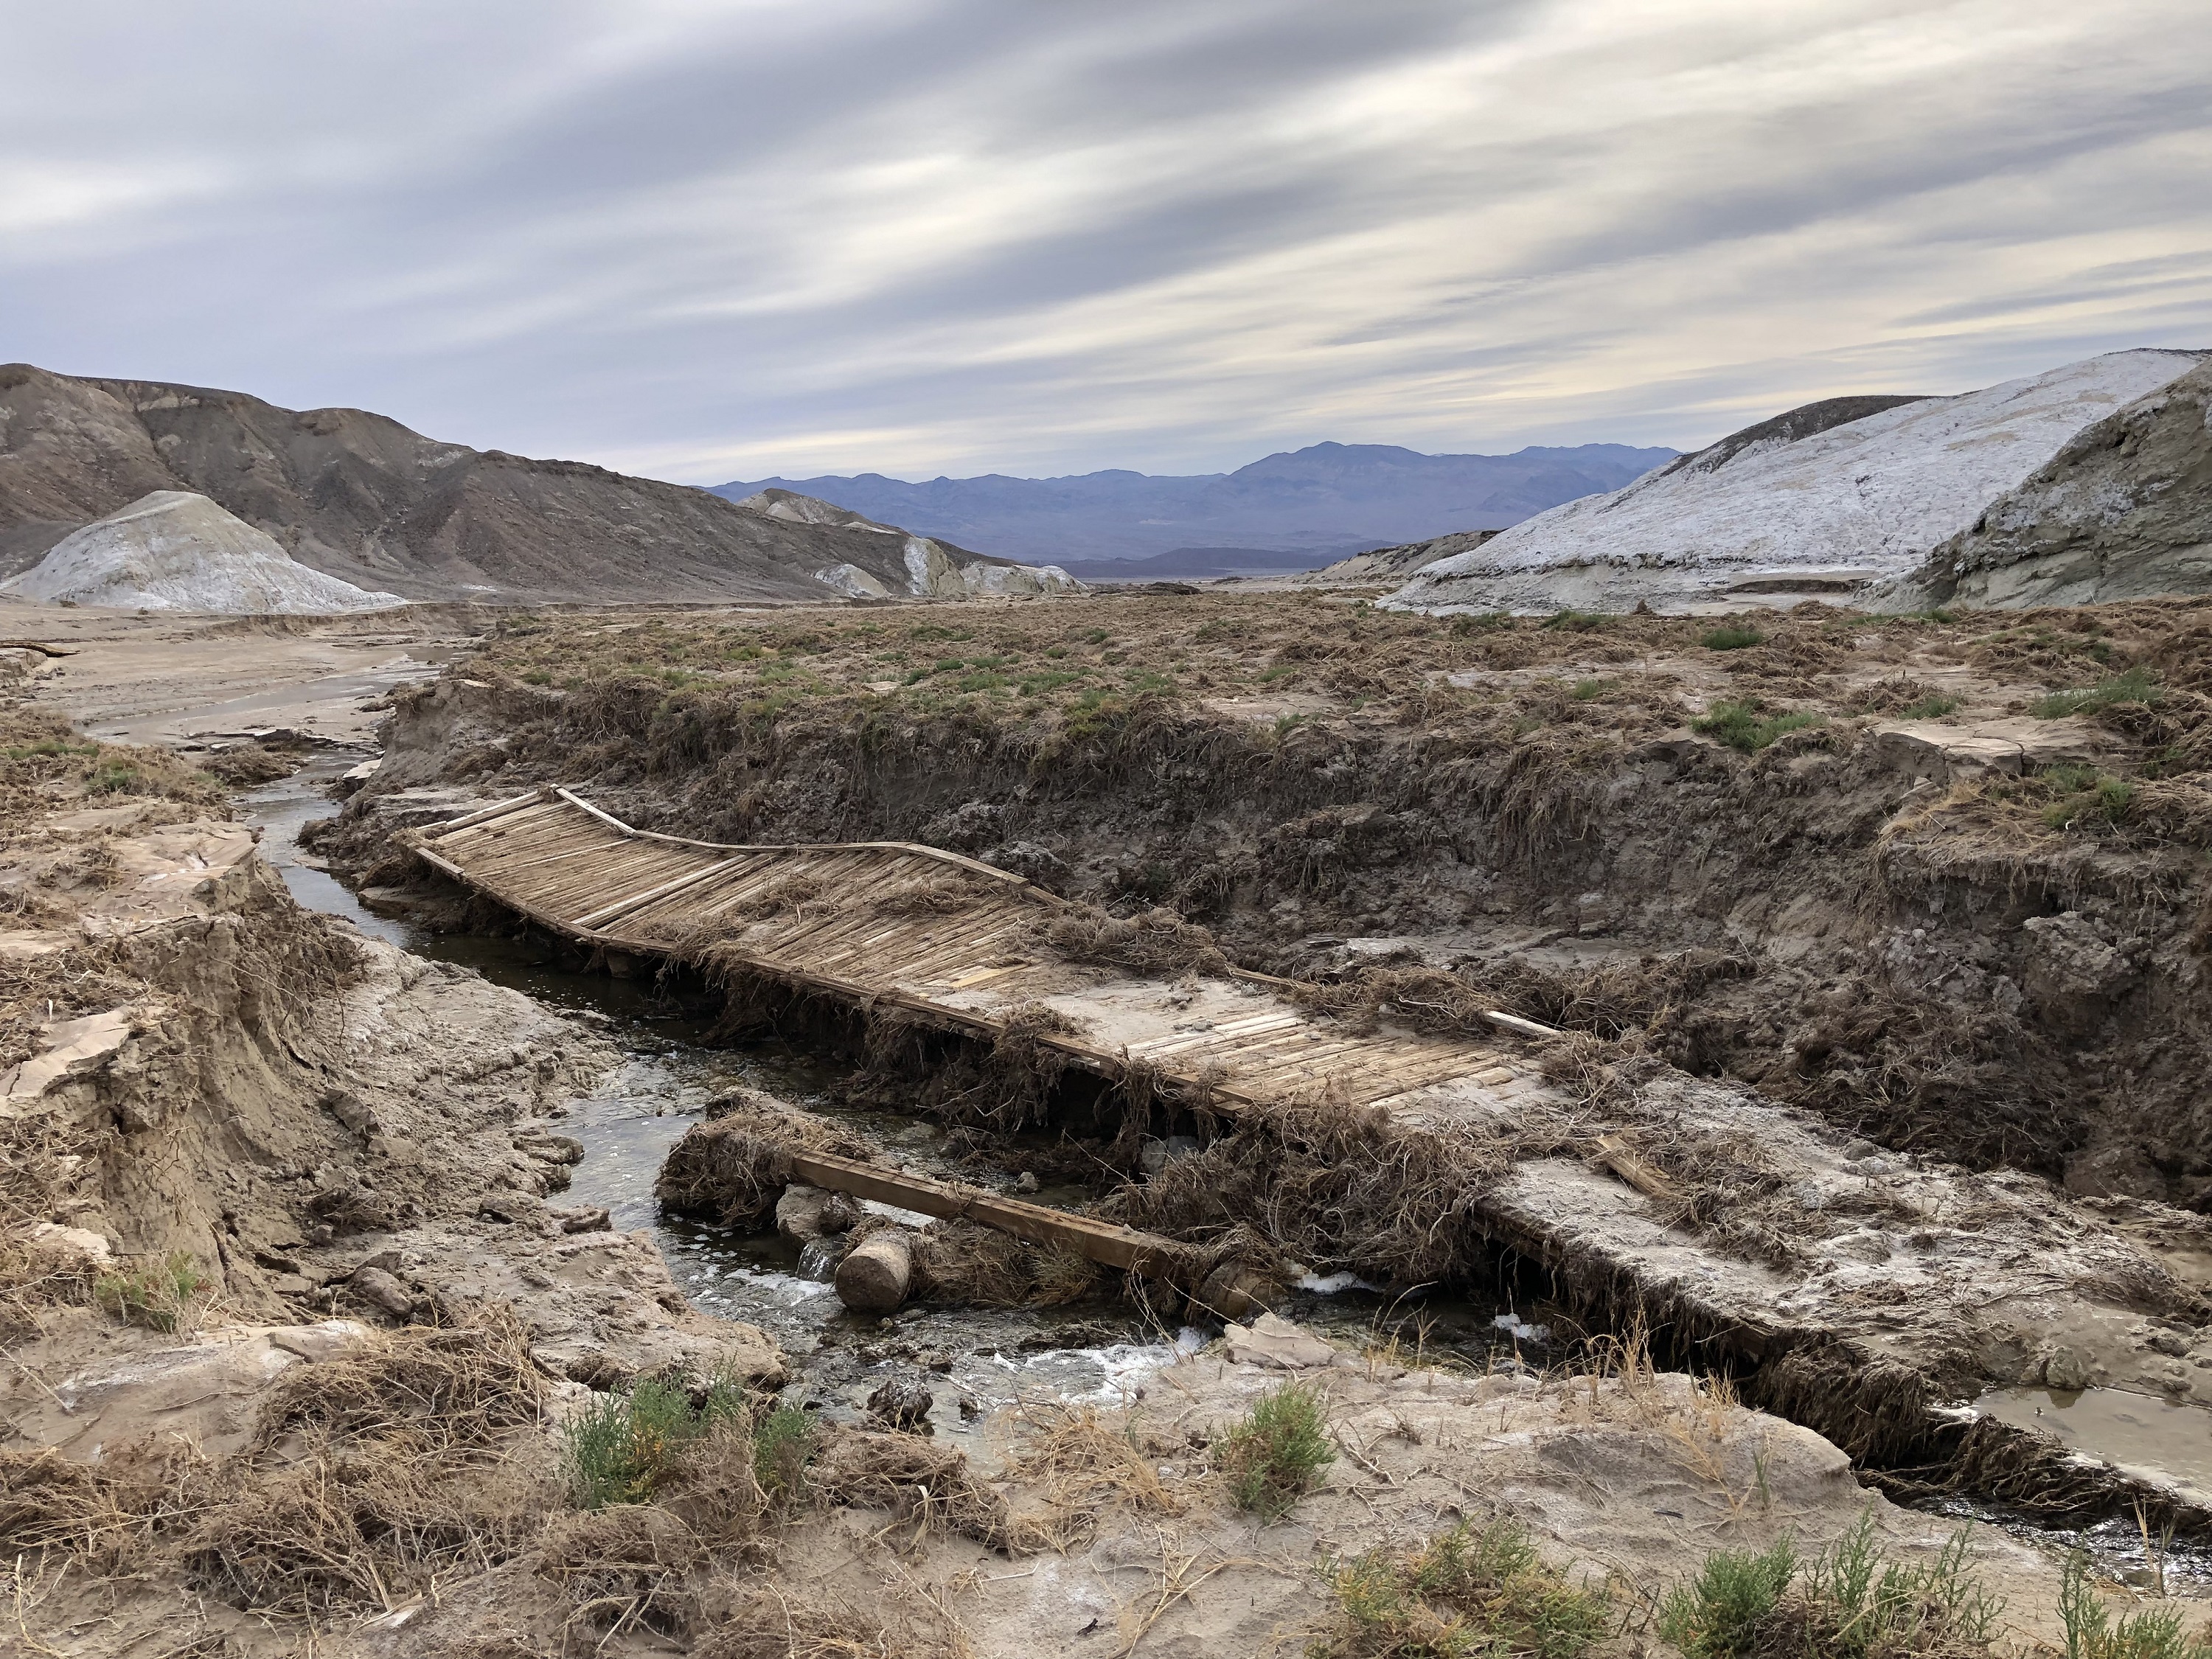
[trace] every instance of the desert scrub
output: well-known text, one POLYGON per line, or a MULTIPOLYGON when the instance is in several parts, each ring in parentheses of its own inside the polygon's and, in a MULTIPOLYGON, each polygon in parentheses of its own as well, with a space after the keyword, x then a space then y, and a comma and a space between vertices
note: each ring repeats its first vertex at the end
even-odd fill
POLYGON ((2126 821, 2135 801, 2136 786, 2129 781, 2101 775, 2093 767, 2083 766, 2051 767, 2042 775, 2056 797, 2042 813, 2043 821, 2052 829, 2066 829, 2085 822, 2118 824, 2126 821))
POLYGON ((1287 1512, 1312 1486, 1319 1473, 1335 1460, 1324 1426, 1325 1397, 1316 1384, 1286 1383, 1261 1396, 1252 1410, 1225 1437, 1216 1465, 1229 1476, 1233 1499, 1237 1506, 1272 1520, 1287 1512))
POLYGON ((770 1503, 789 1503, 803 1491, 805 1468, 816 1449, 815 1425, 802 1409, 781 1406, 761 1418, 752 1431, 754 1473, 762 1492, 770 1503))
POLYGON ((155 1263, 98 1277, 94 1285, 94 1304, 120 1320, 172 1334, 189 1328, 202 1295, 213 1287, 195 1255, 179 1250, 155 1263))
POLYGON ((1381 1548, 1334 1565, 1325 1573, 1342 1611, 1338 1629, 1308 1646, 1309 1659, 1460 1659, 1480 1655, 1504 1659, 1577 1659, 1605 1635, 1612 1619, 1605 1594, 1574 1585, 1541 1560, 1525 1528, 1503 1517, 1479 1529, 1464 1522, 1412 1555, 1381 1548))
POLYGON ((1692 719, 1692 729, 1700 734, 1712 736, 1729 746, 1750 753, 1764 749, 1786 733, 1826 724, 1823 716, 1804 712, 1768 714, 1759 699, 1717 701, 1706 714, 1692 719))
POLYGON ((1758 629, 1741 623, 1729 623, 1711 629, 1699 635, 1698 643, 1706 649, 1717 651, 1734 651, 1765 643, 1766 635, 1758 629))
POLYGON ((719 1378, 708 1387, 703 1401, 696 1401, 684 1380, 650 1376, 639 1379, 629 1390, 600 1395, 568 1425, 563 1437, 577 1503, 593 1510, 611 1504, 647 1503, 677 1468, 684 1447, 704 1436, 718 1423, 744 1419, 748 1409, 741 1388, 719 1378))
POLYGON ((2030 710, 2036 717, 2048 719, 2096 713, 2117 705, 2130 703, 2153 706, 2160 702, 2164 690, 2154 677, 2142 668, 2134 668, 2087 688, 2056 692, 2037 701, 2030 710))
POLYGON ((2177 1608, 2148 1608, 2113 1620, 2106 1608, 2097 1600, 2087 1556, 2079 1550, 2069 1554, 2062 1578, 2059 1608, 2065 1632, 2065 1659, 2212 1659, 2212 1625, 2194 1638, 2185 1633, 2183 1612, 2177 1608))
POLYGON ((1788 1537, 1762 1553, 1718 1551, 1708 1556, 1696 1578, 1670 1592, 1661 1604, 1659 1633, 1693 1659, 1906 1659, 1914 1655, 1960 1659, 1988 1653, 2002 1604, 1980 1587, 1966 1566, 1970 1528, 1954 1533, 1934 1561, 1917 1567, 1887 1560, 1875 1534, 1874 1511, 1869 1506, 1844 1534, 1810 1561, 1802 1563, 1788 1537))
POLYGON ((1938 694, 1922 698, 1899 711, 1903 717, 1912 720, 1929 720, 1940 718, 1954 712, 1960 706, 1960 699, 1952 696, 1938 694))

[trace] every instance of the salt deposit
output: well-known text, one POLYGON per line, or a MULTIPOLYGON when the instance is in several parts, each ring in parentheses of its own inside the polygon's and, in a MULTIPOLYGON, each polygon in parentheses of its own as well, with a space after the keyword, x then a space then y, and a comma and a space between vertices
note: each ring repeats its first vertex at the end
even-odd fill
POLYGON ((379 609, 404 603, 395 594, 365 590, 299 563, 274 539, 199 494, 158 490, 72 532, 52 548, 39 564, 0 585, 0 590, 26 599, 102 608, 159 610, 224 614, 320 614, 379 609))
POLYGON ((1662 609, 1752 602, 1764 591, 1784 604, 1826 586, 1844 592, 1860 581, 1907 572, 2045 464, 2080 431, 2194 368, 2196 352, 2137 349, 2096 356, 2036 376, 1958 396, 1916 399, 1802 435, 1756 428, 1662 467, 1620 490, 1571 501, 1512 528, 1480 546, 1431 563, 1382 603, 1394 609, 1550 611, 1564 605, 1620 611, 1643 601, 1662 609))

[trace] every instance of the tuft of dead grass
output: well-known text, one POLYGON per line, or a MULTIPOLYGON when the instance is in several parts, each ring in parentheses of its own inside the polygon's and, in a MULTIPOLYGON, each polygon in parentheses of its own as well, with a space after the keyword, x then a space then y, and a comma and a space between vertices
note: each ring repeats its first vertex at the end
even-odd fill
POLYGON ((1033 1409, 1024 1419, 1023 1441, 1007 1467, 1009 1478, 1041 1489, 1051 1518, 1044 1523, 1062 1548, 1091 1536, 1102 1517, 1119 1511, 1161 1517, 1182 1515, 1187 1505, 1158 1478, 1157 1456, 1139 1443, 1133 1424, 1125 1418, 1112 1422, 1095 1407, 1054 1403, 1033 1409))
POLYGON ((1036 1523, 1014 1516, 1005 1496, 974 1475, 964 1453, 909 1434, 843 1431, 826 1439, 810 1469, 811 1486, 821 1503, 890 1512, 893 1526, 908 1526, 915 1540, 930 1532, 950 1532, 1010 1554, 1031 1552, 1050 1542, 1036 1523))
POLYGON ((698 1606, 690 1576, 708 1553, 702 1540, 679 1516, 658 1504, 621 1504, 563 1518, 554 1525, 544 1544, 536 1571, 559 1587, 568 1608, 566 1626, 596 1632, 601 1647, 629 1631, 645 1629, 663 1636, 676 1636, 691 1626, 698 1606))
POLYGON ((1118 967, 1143 976, 1196 972, 1225 975, 1231 966, 1208 930, 1187 921, 1171 908, 1153 908, 1123 919, 1090 906, 1072 906, 1031 925, 1030 942, 1069 961, 1118 967))
POLYGON ((272 1389, 259 1413, 252 1449, 258 1456, 282 1451, 295 1457, 302 1447, 332 1452, 368 1443, 459 1452, 482 1451, 501 1444, 515 1431, 542 1421, 545 1384, 528 1356, 528 1332, 503 1308, 472 1324, 450 1328, 414 1328, 382 1334, 371 1346, 314 1365, 291 1368, 272 1389))

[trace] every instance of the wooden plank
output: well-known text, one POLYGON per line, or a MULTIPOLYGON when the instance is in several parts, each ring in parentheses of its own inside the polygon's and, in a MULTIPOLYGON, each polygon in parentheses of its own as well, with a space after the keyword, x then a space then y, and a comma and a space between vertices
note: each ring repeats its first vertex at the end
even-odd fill
POLYGON ((790 1158, 792 1174, 807 1183, 938 1218, 969 1219, 1035 1243, 1073 1249, 1095 1262, 1150 1277, 1170 1277, 1189 1259, 1185 1252, 1164 1237, 919 1176, 888 1171, 876 1165, 828 1154, 795 1152, 790 1158))
POLYGON ((428 838, 437 839, 458 830, 473 827, 541 800, 540 792, 533 790, 525 794, 507 799, 453 820, 443 822, 430 828, 428 838))
POLYGON ((600 927, 626 914, 674 895, 728 868, 736 860, 727 860, 678 877, 627 899, 620 900, 577 918, 572 925, 582 930, 600 927))

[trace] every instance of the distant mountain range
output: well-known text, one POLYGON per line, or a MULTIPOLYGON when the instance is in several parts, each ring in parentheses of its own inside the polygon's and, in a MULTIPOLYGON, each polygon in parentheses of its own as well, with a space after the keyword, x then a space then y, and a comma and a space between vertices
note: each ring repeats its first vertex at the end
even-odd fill
POLYGON ((120 560, 178 602, 219 611, 246 604, 270 558, 288 558, 342 583, 416 599, 791 600, 1035 591, 1065 585, 1055 573, 1037 573, 895 528, 776 495, 742 506, 697 489, 568 461, 532 459, 430 440, 380 415, 346 408, 293 411, 240 392, 157 382, 65 376, 23 364, 0 364, 0 580, 33 571, 51 550, 97 524, 92 565, 71 555, 22 591, 72 592, 120 560))
POLYGON ((1350 553, 1468 530, 1503 528, 1575 498, 1615 489, 1677 456, 1677 450, 1607 444, 1526 448, 1510 455, 1432 455, 1393 446, 1322 443, 1262 459, 1231 473, 1161 477, 1121 470, 1041 480, 994 475, 910 482, 875 475, 731 482, 712 492, 735 501, 767 489, 787 489, 1005 558, 1055 563, 1085 578, 1218 574, 1237 570, 1297 570, 1327 563, 1350 553))

